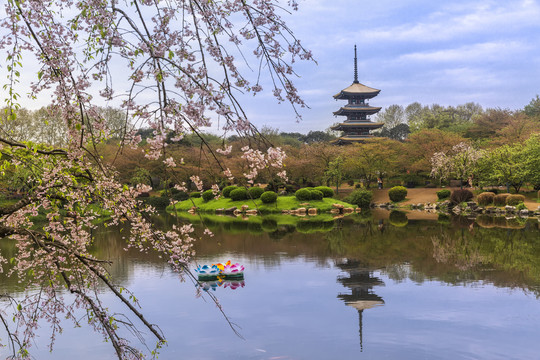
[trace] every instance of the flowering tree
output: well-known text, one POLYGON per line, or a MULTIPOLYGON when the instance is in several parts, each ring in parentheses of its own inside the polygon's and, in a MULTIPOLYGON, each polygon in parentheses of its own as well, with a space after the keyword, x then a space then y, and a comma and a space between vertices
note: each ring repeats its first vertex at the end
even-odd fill
POLYGON ((452 147, 451 151, 445 152, 438 152, 434 153, 431 159, 432 168, 431 175, 433 177, 442 180, 447 179, 452 176, 461 181, 461 188, 463 183, 463 182, 474 175, 476 164, 483 154, 482 151, 477 150, 466 143, 462 142, 452 147))
MULTIPOLYGON (((0 257, 0 261, 13 263, 10 275, 41 286, 41 291, 20 301, 11 299, 14 324, 7 309, 0 310, 0 319, 15 357, 26 357, 40 319, 50 320, 52 331, 51 348, 60 329, 59 316, 70 318, 78 325, 81 320, 74 317, 75 308, 87 310, 86 320, 112 344, 118 358, 140 358, 144 355, 121 337, 119 329, 133 323, 115 318, 101 301, 96 288, 105 284, 156 338, 158 347, 164 343, 164 335, 146 320, 129 292, 116 286, 107 271, 107 262, 91 255, 88 250, 92 238, 93 220, 104 210, 111 216, 111 224, 130 223, 127 245, 145 251, 151 249, 160 251, 174 269, 181 272, 191 254, 192 230, 191 226, 175 226, 168 232, 155 230, 147 217, 154 209, 142 205, 136 196, 150 189, 144 185, 129 187, 119 183, 114 169, 103 162, 98 144, 110 138, 112 131, 99 108, 99 102, 115 102, 123 108, 123 126, 114 128, 114 137, 119 139, 119 152, 126 146, 135 146, 141 139, 135 135, 138 126, 150 126, 153 130, 146 158, 161 162, 169 169, 178 168, 182 161, 167 154, 167 137, 178 142, 185 133, 200 134, 200 128, 218 119, 223 130, 247 134, 257 133, 243 111, 237 96, 241 92, 257 94, 265 83, 261 68, 269 73, 269 85, 277 101, 288 101, 294 108, 305 106, 291 80, 294 73, 291 65, 298 59, 309 60, 312 56, 301 45, 279 15, 284 10, 278 1, 234 0, 213 1, 105 0, 6 0, 0 48, 6 56, 6 122, 15 121, 22 97, 18 94, 28 91, 31 99, 50 99, 49 111, 64 122, 67 134, 62 148, 15 139, 4 128, 0 128, 0 171, 3 176, 23 168, 28 172, 25 196, 15 204, 0 206, 0 238, 11 237, 17 240, 17 255, 10 259, 0 257), (255 79, 246 78, 236 59, 240 55, 245 61, 256 60, 255 79), (33 219, 38 213, 45 214, 48 223, 37 227, 33 219), (60 294, 66 290, 75 295, 73 304, 66 304, 60 294), (25 89, 23 74, 35 73, 35 80, 25 89)), ((247 176, 251 181, 261 166, 280 166, 284 155, 278 150, 268 150, 266 157, 245 148, 246 160, 256 159, 247 176)), ((233 176, 218 160, 219 155, 203 140, 207 152, 228 178, 233 176)), ((195 174, 190 179, 202 190, 203 186, 195 174)), ((289 6, 296 10, 296 1, 289 0, 289 6)))

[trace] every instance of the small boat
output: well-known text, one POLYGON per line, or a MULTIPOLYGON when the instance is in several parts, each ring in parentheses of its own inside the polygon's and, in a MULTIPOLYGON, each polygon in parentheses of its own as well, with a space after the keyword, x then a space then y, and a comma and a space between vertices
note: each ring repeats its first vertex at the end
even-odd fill
POLYGON ((209 265, 200 265, 194 270, 198 275, 198 279, 201 281, 211 280, 215 280, 219 278, 229 280, 242 280, 244 275, 244 266, 237 263, 233 263, 229 260, 224 264, 220 263, 209 265))
POLYGON ((242 279, 244 275, 244 266, 237 263, 233 264, 230 260, 223 264, 219 263, 217 264, 213 264, 215 265, 219 268, 221 272, 220 275, 225 277, 223 278, 228 279, 242 279))
POLYGON ((212 266, 206 265, 199 265, 195 270, 195 272, 197 272, 199 281, 200 280, 216 280, 222 271, 215 265, 210 265, 212 266))

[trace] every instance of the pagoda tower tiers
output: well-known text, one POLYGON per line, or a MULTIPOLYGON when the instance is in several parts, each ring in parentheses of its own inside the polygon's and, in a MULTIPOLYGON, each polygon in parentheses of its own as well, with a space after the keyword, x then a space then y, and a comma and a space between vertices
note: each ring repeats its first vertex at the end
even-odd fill
POLYGON ((373 136, 370 132, 383 126, 383 123, 375 123, 370 120, 368 116, 375 114, 381 110, 381 107, 374 107, 369 105, 368 100, 378 95, 380 90, 369 87, 358 82, 357 52, 355 44, 354 71, 354 81, 350 86, 342 90, 333 97, 337 100, 347 100, 347 104, 334 113, 335 116, 346 116, 346 120, 332 127, 332 130, 343 132, 341 137, 333 141, 334 144, 348 144, 362 141, 373 136))

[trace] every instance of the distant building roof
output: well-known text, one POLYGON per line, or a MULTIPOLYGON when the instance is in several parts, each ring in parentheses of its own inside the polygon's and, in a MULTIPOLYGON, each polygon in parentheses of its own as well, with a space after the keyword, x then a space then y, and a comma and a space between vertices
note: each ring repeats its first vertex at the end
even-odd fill
POLYGON ((381 107, 377 107, 367 106, 360 104, 357 105, 349 104, 332 113, 335 115, 344 115, 358 113, 369 115, 375 114, 381 110, 381 107))
POLYGON ((376 129, 381 127, 384 126, 384 123, 375 123, 367 121, 362 122, 360 121, 345 121, 347 122, 340 123, 336 125, 331 127, 332 130, 337 130, 347 128, 345 129, 360 128, 365 128, 376 129))
POLYGON ((339 93, 333 96, 336 99, 347 99, 354 96, 359 96, 363 98, 372 98, 378 95, 381 90, 375 89, 367 86, 360 83, 354 83, 348 87, 344 89, 339 93))

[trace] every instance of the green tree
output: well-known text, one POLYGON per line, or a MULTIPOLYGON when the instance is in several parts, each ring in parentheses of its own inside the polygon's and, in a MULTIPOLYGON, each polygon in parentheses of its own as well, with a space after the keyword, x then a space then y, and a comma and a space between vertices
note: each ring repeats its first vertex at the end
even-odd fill
POLYGON ((340 155, 334 160, 330 162, 328 168, 324 174, 326 180, 335 182, 336 188, 336 194, 340 193, 339 192, 339 187, 342 181, 343 177, 344 164, 344 160, 340 155))

